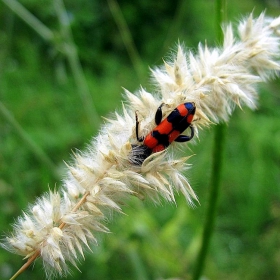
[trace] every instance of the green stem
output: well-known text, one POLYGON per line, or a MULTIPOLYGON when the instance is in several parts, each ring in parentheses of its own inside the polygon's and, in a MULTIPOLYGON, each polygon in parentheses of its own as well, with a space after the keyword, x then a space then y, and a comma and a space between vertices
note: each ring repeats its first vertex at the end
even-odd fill
POLYGON ((216 15, 216 30, 217 38, 220 43, 223 41, 224 37, 223 31, 222 28, 222 24, 226 22, 227 20, 226 9, 227 11, 227 1, 225 0, 216 0, 216 10, 217 8, 216 15))
POLYGON ((135 274, 133 279, 138 280, 147 280, 149 279, 148 274, 146 270, 146 268, 142 261, 141 256, 140 258, 138 244, 134 242, 130 242, 132 243, 128 246, 127 247, 126 251, 127 253, 132 266, 135 274))
POLYGON ((40 161, 51 171, 54 177, 59 181, 61 177, 55 165, 43 150, 36 143, 36 142, 31 139, 26 131, 24 131, 20 125, 16 120, 14 117, 7 108, 3 105, 1 101, 0 102, 0 113, 8 123, 12 126, 23 141, 30 149, 35 155, 38 159, 40 161))
POLYGON ((129 56, 135 71, 137 74, 139 80, 141 80, 143 67, 141 59, 133 40, 132 36, 121 10, 117 1, 113 0, 107 0, 109 8, 115 21, 117 25, 124 44, 129 56))
MULTIPOLYGON (((197 258, 195 268, 194 266, 193 280, 198 280, 202 275, 212 235, 214 231, 216 216, 218 203, 218 199, 221 185, 221 180, 223 161, 223 155, 225 147, 226 124, 220 124, 215 127, 215 131, 213 153, 213 159, 210 183, 210 192, 209 201, 206 212, 206 218, 203 231, 201 247, 197 258)), ((223 33, 221 27, 221 25, 225 20, 226 0, 217 0, 217 36, 220 42, 223 40, 223 33)))
POLYGON ((62 0, 55 0, 54 3, 55 8, 60 25, 61 30, 60 37, 55 36, 53 31, 51 30, 41 22, 22 5, 18 2, 14 0, 2 0, 12 11, 32 28, 44 39, 52 44, 57 50, 62 52, 66 57, 70 66, 75 83, 88 119, 88 121, 91 125, 91 127, 97 129, 100 123, 100 119, 97 113, 92 100, 91 94, 89 90, 83 70, 80 63, 75 43, 71 32, 69 20, 62 0), (62 39, 61 41, 57 39, 62 39))
POLYGON ((225 124, 219 124, 215 129, 214 141, 213 154, 213 164, 211 173, 210 186, 210 195, 208 204, 206 212, 206 217, 204 226, 203 231, 201 247, 197 258, 193 276, 193 280, 197 280, 201 277, 204 267, 209 247, 215 224, 219 193, 220 189, 221 182, 222 164, 222 160, 225 142, 226 126, 225 124))
POLYGON ((2 0, 11 10, 31 27, 42 37, 47 41, 51 41, 54 39, 54 35, 52 31, 41 22, 32 14, 21 4, 18 2, 14 0, 2 0))
MULTIPOLYGON (((189 8, 189 2, 184 0, 180 0, 178 3, 175 14, 174 13, 174 18, 172 22, 172 23, 167 31, 167 34, 160 53, 166 54, 167 50, 171 47, 170 46, 172 42, 174 45, 174 41, 177 39, 178 41, 178 36, 180 27, 183 25, 184 21, 183 17, 186 15, 187 11, 189 8)), ((157 55, 161 56, 159 54, 159 53, 157 55)))
POLYGON ((93 128, 97 129, 100 123, 100 119, 95 109, 89 88, 79 59, 77 49, 73 39, 68 16, 64 5, 63 0, 55 0, 54 5, 60 25, 60 29, 62 40, 61 50, 65 55, 68 60, 73 77, 84 108, 89 122, 93 128))

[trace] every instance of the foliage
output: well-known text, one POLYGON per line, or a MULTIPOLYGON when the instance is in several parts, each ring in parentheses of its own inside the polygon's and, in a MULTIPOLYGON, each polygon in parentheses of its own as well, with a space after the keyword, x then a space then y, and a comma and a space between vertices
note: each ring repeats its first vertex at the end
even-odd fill
MULTIPOLYGON (((229 124, 223 183, 220 199, 216 230, 204 275, 211 279, 276 279, 280 278, 279 261, 280 197, 279 181, 280 142, 279 81, 261 87, 261 97, 258 111, 237 111, 229 124)), ((71 149, 82 149, 95 133, 89 124, 79 97, 76 92, 75 84, 65 58, 54 45, 44 41, 28 26, 19 19, 1 2, 0 15, 3 24, 0 31, 1 48, 0 53, 1 68, 0 73, 1 82, 0 99, 27 133, 45 152, 63 173, 65 169, 63 161, 69 162, 71 149)), ((188 172, 202 205, 190 210, 183 198, 177 196, 177 206, 165 204, 161 207, 132 199, 124 209, 127 217, 113 216, 108 225, 112 233, 105 236, 100 236, 100 246, 95 249, 94 254, 89 254, 81 268, 83 279, 157 279, 175 277, 189 279, 198 249, 207 199, 211 150, 213 142, 211 130, 206 130, 201 134, 199 143, 192 147, 194 168, 188 172)), ((122 85, 133 92, 139 84, 124 47, 118 30, 105 1, 68 1, 64 2, 71 17, 71 27, 95 106, 99 116, 105 116, 121 106, 122 85)), ((159 7, 153 1, 118 1, 121 7, 144 65, 158 64, 178 39, 191 49, 206 38, 209 45, 214 43, 214 20, 209 12, 214 7, 204 1, 162 1, 159 7)), ((0 201, 1 205, 0 232, 9 231, 7 227, 36 196, 60 183, 46 167, 23 142, 11 125, 0 117, 0 201)), ((58 32, 59 26, 51 1, 24 0, 20 2, 52 30, 58 32)), ((279 15, 279 8, 252 1, 234 1, 228 8, 229 19, 235 19, 255 9, 255 14, 267 7, 267 15, 279 15)), ((6 278, 21 266, 21 260, 2 250, 0 254, 0 274, 6 278)), ((22 279, 43 277, 38 265, 22 274, 22 279)), ((149 80, 144 75, 140 83, 149 88, 149 80)), ((74 270, 72 279, 80 279, 81 273, 74 270)))

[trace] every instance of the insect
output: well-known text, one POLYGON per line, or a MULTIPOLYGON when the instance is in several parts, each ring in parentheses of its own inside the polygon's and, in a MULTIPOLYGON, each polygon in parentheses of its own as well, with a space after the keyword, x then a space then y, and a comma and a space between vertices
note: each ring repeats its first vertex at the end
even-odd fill
POLYGON ((145 137, 139 137, 139 123, 137 113, 135 114, 136 118, 136 137, 138 141, 144 143, 141 145, 132 145, 132 162, 138 165, 141 165, 145 159, 153 153, 162 151, 168 147, 173 141, 180 142, 185 142, 189 141, 193 138, 194 134, 194 130, 191 124, 195 113, 196 108, 194 103, 190 102, 186 102, 178 106, 162 121, 162 106, 165 104, 161 104, 158 108, 155 115, 155 122, 157 126, 145 137), (181 135, 189 126, 191 131, 191 136, 185 135, 181 135))

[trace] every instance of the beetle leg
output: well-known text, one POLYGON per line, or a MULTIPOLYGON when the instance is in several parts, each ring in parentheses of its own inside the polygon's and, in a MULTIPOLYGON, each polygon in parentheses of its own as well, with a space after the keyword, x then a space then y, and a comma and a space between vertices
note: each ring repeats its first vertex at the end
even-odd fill
POLYGON ((194 130, 193 126, 190 126, 191 131, 191 135, 190 136, 184 135, 180 135, 173 141, 180 142, 186 142, 191 140, 194 136, 194 130))
POLYGON ((136 137, 139 142, 143 142, 144 138, 143 136, 141 137, 139 137, 139 122, 137 112, 135 112, 136 126, 136 137))
POLYGON ((156 125, 160 125, 159 124, 162 120, 162 107, 164 104, 163 102, 158 108, 155 115, 155 121, 156 125))

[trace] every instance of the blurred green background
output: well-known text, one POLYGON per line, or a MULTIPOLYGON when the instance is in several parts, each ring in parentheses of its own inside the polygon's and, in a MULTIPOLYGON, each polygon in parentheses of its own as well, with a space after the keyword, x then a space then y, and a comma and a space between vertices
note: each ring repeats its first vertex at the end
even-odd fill
MULTIPOLYGON (((22 0, 21 4, 38 19, 45 24, 53 34, 52 40, 46 40, 0 1, 0 97, 2 111, 0 117, 0 230, 2 237, 11 229, 11 223, 41 194, 59 185, 65 171, 64 161, 71 162, 71 149, 84 149, 103 121, 101 117, 121 109, 123 87, 133 92, 141 86, 153 92, 150 80, 149 66, 162 65, 162 57, 169 57, 178 40, 194 51, 200 41, 211 46, 216 45, 215 14, 215 1, 190 0, 174 1, 123 0, 118 2, 121 12, 114 6, 114 1, 66 0, 64 12, 54 1, 22 0), (67 52, 70 47, 76 47, 82 68, 78 64, 74 52, 67 52), (72 32, 72 37, 64 17, 66 10, 72 32), (3 104, 8 111, 9 121, 3 114, 3 104), (131 37, 135 45, 132 49, 131 37)), ((247 109, 235 111, 228 125, 222 187, 220 196, 217 221, 204 273, 205 279, 280 279, 280 93, 280 79, 259 86, 260 96, 259 109, 253 112, 247 109)), ((188 206, 182 196, 178 195, 176 206, 164 202, 160 205, 131 198, 123 208, 127 216, 112 213, 107 222, 112 233, 98 236, 99 243, 79 266, 82 274, 74 268, 69 279, 166 279, 171 278, 190 279, 199 247, 207 203, 213 141, 213 133, 210 128, 200 132, 200 140, 186 151, 186 155, 195 154, 190 161, 193 165, 187 175, 200 200, 200 205, 193 209, 188 206)), ((229 1, 227 9, 228 20, 236 23, 240 18, 254 10, 255 17, 265 9, 268 16, 280 16, 280 1, 229 1)), ((8 279, 23 263, 22 258, 0 249, 0 279, 8 279)), ((39 260, 17 279, 40 279, 44 277, 39 260)))

